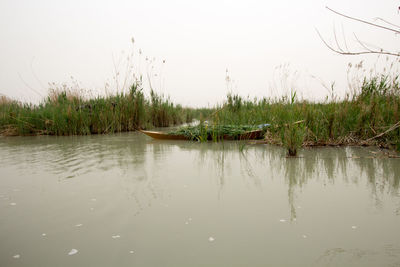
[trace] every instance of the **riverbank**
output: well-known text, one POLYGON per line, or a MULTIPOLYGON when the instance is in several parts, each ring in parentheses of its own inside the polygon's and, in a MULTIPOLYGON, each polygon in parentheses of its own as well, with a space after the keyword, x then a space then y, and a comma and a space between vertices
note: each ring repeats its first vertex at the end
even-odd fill
POLYGON ((129 93, 91 99, 84 99, 67 91, 51 92, 47 99, 38 105, 25 104, 3 98, 0 104, 0 131, 2 135, 81 135, 130 131, 141 128, 164 127, 190 122, 194 119, 209 120, 211 125, 255 125, 267 123, 271 124, 266 133, 264 142, 286 146, 289 155, 295 155, 298 148, 302 146, 341 145, 373 145, 391 149, 400 150, 400 89, 398 77, 393 78, 383 75, 364 80, 358 91, 341 100, 333 100, 317 103, 298 99, 295 91, 288 97, 277 99, 260 98, 256 99, 244 98, 238 95, 228 94, 224 103, 211 109, 200 109, 186 108, 175 104, 168 98, 158 95, 152 90, 147 98, 139 86, 133 85, 129 93))

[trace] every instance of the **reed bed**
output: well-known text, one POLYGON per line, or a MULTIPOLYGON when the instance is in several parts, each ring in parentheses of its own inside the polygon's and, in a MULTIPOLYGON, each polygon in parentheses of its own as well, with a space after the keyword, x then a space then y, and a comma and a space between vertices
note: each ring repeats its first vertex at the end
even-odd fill
POLYGON ((139 83, 134 83, 128 93, 122 93, 104 97, 85 99, 79 95, 64 90, 51 92, 45 100, 38 105, 20 103, 4 97, 0 98, 0 132, 4 135, 35 135, 39 134, 58 135, 81 135, 132 131, 140 128, 163 127, 191 122, 195 118, 202 122, 208 120, 213 127, 246 125, 253 126, 269 123, 264 142, 283 145, 288 149, 288 155, 296 155, 298 149, 303 146, 328 145, 376 145, 387 148, 400 150, 400 77, 382 75, 363 80, 357 92, 341 100, 335 99, 318 103, 298 99, 295 91, 289 96, 278 99, 260 98, 251 99, 228 93, 225 101, 220 105, 213 108, 193 109, 174 104, 170 99, 151 91, 149 96, 145 96, 139 83))
POLYGON ((229 94, 224 104, 218 107, 217 111, 212 118, 220 124, 239 125, 254 125, 266 123, 271 123, 266 134, 266 142, 284 145, 288 150, 290 156, 296 155, 297 149, 302 146, 329 145, 376 145, 388 148, 400 150, 400 81, 398 76, 392 78, 386 75, 382 75, 368 79, 364 79, 358 91, 342 100, 327 101, 320 103, 309 102, 305 100, 298 100, 295 92, 289 97, 278 99, 247 99, 237 95, 229 94))
POLYGON ((0 131, 2 135, 37 135, 41 134, 52 135, 79 135, 98 134, 131 131, 141 128, 162 127, 191 122, 197 112, 193 109, 174 104, 170 99, 151 91, 150 97, 146 97, 140 85, 135 83, 130 88, 129 93, 121 93, 105 97, 100 96, 89 99, 82 98, 78 93, 68 90, 52 90, 46 99, 37 105, 22 103, 2 97, 0 103, 0 131))

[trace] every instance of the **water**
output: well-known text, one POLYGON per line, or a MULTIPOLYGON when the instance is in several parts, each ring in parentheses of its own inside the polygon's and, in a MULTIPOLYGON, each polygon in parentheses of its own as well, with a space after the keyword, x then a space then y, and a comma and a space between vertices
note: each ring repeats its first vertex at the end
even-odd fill
POLYGON ((36 137, 0 138, 0 266, 396 266, 400 265, 400 192, 399 187, 400 159, 383 158, 379 150, 371 148, 316 148, 303 150, 298 158, 287 159, 282 148, 264 145, 247 146, 242 150, 240 144, 233 142, 215 143, 200 143, 180 141, 156 141, 136 132, 108 136, 36 137))

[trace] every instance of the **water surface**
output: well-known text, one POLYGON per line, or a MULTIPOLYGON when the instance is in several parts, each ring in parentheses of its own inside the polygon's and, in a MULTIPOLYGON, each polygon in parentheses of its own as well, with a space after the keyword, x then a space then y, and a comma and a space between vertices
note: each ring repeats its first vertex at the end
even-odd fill
POLYGON ((381 157, 382 153, 377 148, 328 148, 304 149, 298 158, 285 158, 285 152, 282 148, 264 145, 242 146, 237 142, 211 143, 153 140, 139 133, 127 133, 115 135, 52 137, 51 136, 0 138, 0 266, 396 266, 400 265, 400 192, 399 188, 400 160, 381 157))

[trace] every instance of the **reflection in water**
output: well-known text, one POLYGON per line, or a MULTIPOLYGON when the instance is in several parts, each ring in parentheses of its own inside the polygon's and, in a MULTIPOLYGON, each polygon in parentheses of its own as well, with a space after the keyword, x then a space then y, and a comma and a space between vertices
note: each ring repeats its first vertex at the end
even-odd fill
MULTIPOLYGON (((335 266, 352 262, 358 263, 388 257, 394 258, 389 264, 398 264, 400 252, 398 244, 390 238, 393 234, 390 229, 397 227, 395 215, 400 215, 400 158, 372 158, 371 148, 323 148, 303 149, 299 158, 286 158, 284 149, 275 146, 259 145, 249 145, 244 149, 238 142, 204 143, 177 141, 159 141, 150 139, 138 132, 103 136, 42 137, 8 138, 0 139, 0 170, 7 173, 0 181, 0 211, 20 219, 22 215, 11 213, 27 207, 25 211, 33 222, 30 227, 40 229, 39 236, 44 232, 49 234, 45 237, 50 239, 67 220, 71 226, 81 223, 92 226, 96 231, 86 244, 86 253, 91 244, 103 244, 104 240, 95 239, 106 231, 108 237, 118 234, 130 247, 125 249, 127 253, 135 249, 135 259, 174 259, 164 266, 188 266, 187 262, 177 264, 177 251, 196 257, 200 265, 211 266, 201 255, 220 260, 213 266, 232 266, 231 255, 246 255, 258 262, 253 266, 264 266, 267 259, 271 265, 284 266, 278 261, 283 258, 290 260, 286 265, 294 266, 305 254, 311 254, 310 259, 305 257, 302 265, 308 266, 314 262, 316 266, 335 266), (364 231, 370 234, 376 225, 389 231, 388 237, 383 236, 381 243, 374 247, 351 247, 352 242, 359 239, 361 244, 365 235, 356 235, 364 231), (365 201, 366 197, 371 202, 361 206, 366 210, 372 205, 378 212, 379 217, 369 211, 363 213, 359 222, 356 216, 350 217, 361 204, 353 204, 353 200, 365 201), (54 234, 48 229, 41 230, 41 223, 56 221, 54 234), (51 193, 43 197, 34 190, 37 183, 51 193), (96 217, 90 217, 85 212, 95 207, 96 217), (13 191, 26 183, 32 187, 21 191, 13 191), (211 248, 207 241, 210 236, 216 237, 211 248), (51 209, 56 215, 49 214, 46 209, 51 209), (36 200, 35 205, 29 206, 29 202, 36 200), (124 233, 114 231, 127 228, 124 233), (131 248, 140 242, 140 248, 131 248), (192 251, 202 251, 198 256, 192 251), (29 201, 23 201, 24 193, 29 201), (268 256, 264 251, 273 251, 268 256), (155 250, 160 257, 154 257, 155 250), (20 199, 12 198, 19 194, 20 199), (348 217, 352 218, 341 225, 348 217), (87 222, 80 219, 88 217, 87 222)), ((14 227, 15 222, 4 216, 0 229, 0 237, 9 238, 5 229, 14 227)), ((129 258, 122 266, 144 266, 145 260, 132 263, 129 258)), ((79 248, 79 256, 85 255, 85 248, 79 248)), ((152 262, 151 266, 160 266, 161 262, 152 262)), ((377 230, 374 240, 382 236, 377 230)), ((237 265, 246 266, 245 262, 237 261, 237 265)), ((23 224, 16 232, 27 228, 23 224)), ((32 237, 32 244, 38 241, 32 237)))
MULTIPOLYGON (((357 184, 365 181, 360 179, 365 176, 371 193, 371 198, 377 207, 381 207, 382 199, 385 194, 399 195, 400 166, 398 158, 390 158, 380 159, 371 157, 370 149, 349 148, 322 148, 304 149, 299 158, 286 158, 282 148, 270 146, 249 146, 244 150, 240 149, 240 144, 236 142, 205 143, 174 141, 161 141, 149 139, 137 133, 102 136, 40 137, 8 138, 1 140, 0 147, 3 151, 0 166, 22 164, 29 167, 33 173, 43 170, 53 174, 61 181, 66 179, 82 177, 89 174, 100 172, 105 173, 117 169, 117 173, 125 179, 126 192, 137 202, 139 209, 143 209, 143 203, 139 200, 138 193, 147 198, 145 206, 151 205, 151 199, 156 199, 163 194, 164 185, 160 185, 160 171, 158 167, 173 151, 183 151, 191 153, 199 169, 207 167, 216 178, 215 182, 218 186, 218 193, 221 198, 225 186, 229 186, 229 178, 231 174, 232 164, 239 164, 241 177, 255 188, 262 189, 262 180, 266 178, 266 173, 260 172, 259 165, 271 177, 284 177, 287 185, 288 198, 291 214, 291 220, 296 219, 296 192, 301 191, 303 186, 310 180, 316 180, 324 184, 334 184, 336 179, 340 179, 347 183, 357 184)), ((400 213, 400 206, 396 212, 400 213)))
POLYGON ((371 158, 371 154, 366 150, 354 148, 327 148, 317 149, 316 148, 305 150, 300 158, 285 158, 283 166, 286 180, 288 185, 288 198, 291 209, 291 213, 292 219, 296 218, 295 191, 300 190, 305 183, 309 180, 317 180, 326 177, 327 181, 320 182, 334 184, 336 179, 341 179, 347 183, 359 184, 365 175, 371 192, 371 199, 375 202, 375 206, 379 208, 382 202, 382 198, 388 193, 395 195, 399 195, 400 163, 399 159, 381 159, 371 158))

